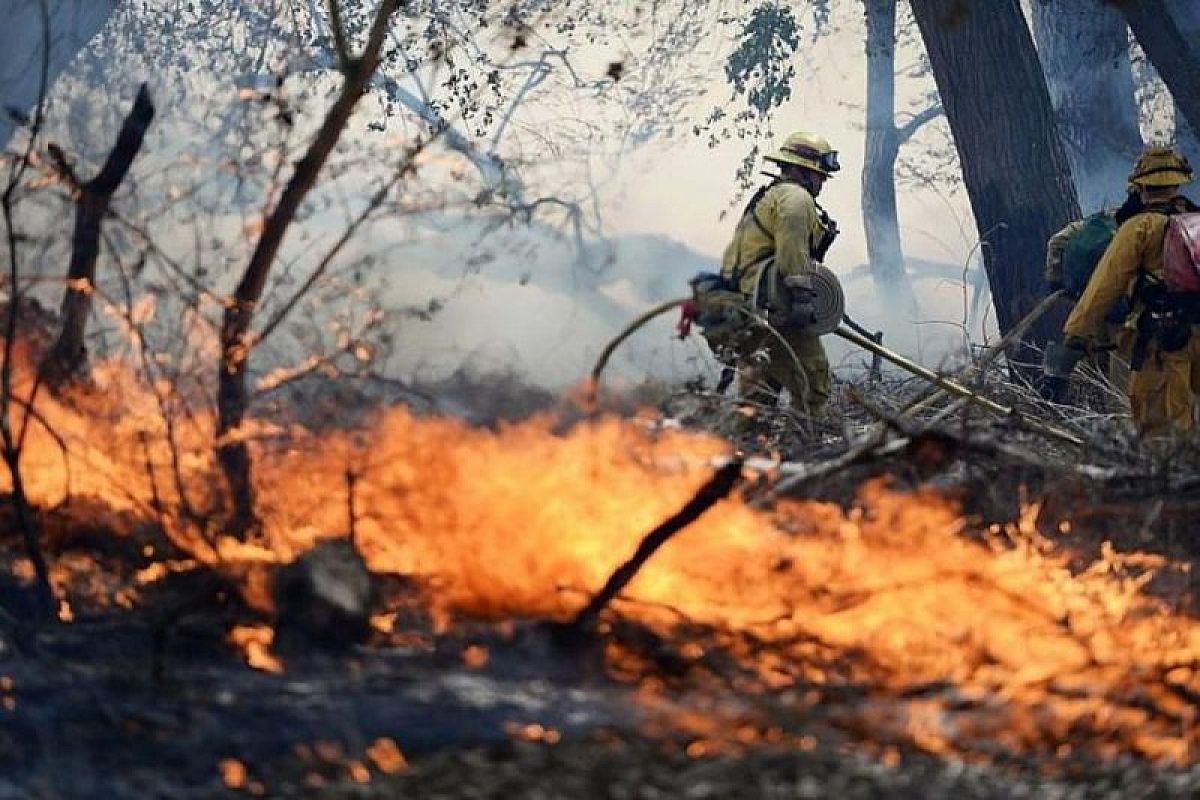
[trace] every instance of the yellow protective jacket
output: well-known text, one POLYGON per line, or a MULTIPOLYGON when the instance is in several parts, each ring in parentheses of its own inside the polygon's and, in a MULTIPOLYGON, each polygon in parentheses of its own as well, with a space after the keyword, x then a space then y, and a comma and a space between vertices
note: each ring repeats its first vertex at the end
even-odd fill
MULTIPOLYGON (((1141 270, 1161 279, 1163 272, 1163 250, 1164 236, 1169 217, 1165 213, 1143 212, 1126 221, 1118 230, 1065 324, 1064 332, 1067 337, 1093 338, 1099 334, 1104 326, 1104 318, 1111 306, 1122 296, 1130 294, 1141 270)), ((1135 297, 1134 316, 1141 311, 1135 297)))
POLYGON ((757 203, 748 208, 736 227, 733 238, 725 250, 722 261, 722 274, 728 277, 737 277, 740 291, 748 297, 754 296, 762 270, 768 258, 774 256, 774 262, 780 279, 814 270, 814 250, 828 233, 822 214, 810 192, 800 185, 789 181, 779 181, 767 188, 757 203))

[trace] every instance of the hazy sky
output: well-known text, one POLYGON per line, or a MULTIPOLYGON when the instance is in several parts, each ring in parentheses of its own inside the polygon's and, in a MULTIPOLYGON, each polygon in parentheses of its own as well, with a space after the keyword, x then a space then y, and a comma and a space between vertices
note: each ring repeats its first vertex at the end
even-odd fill
MULTIPOLYGON (((582 374, 605 341, 616 332, 611 323, 595 317, 585 298, 548 295, 536 287, 519 288, 497 282, 492 267, 457 284, 460 290, 439 323, 418 334, 428 350, 471 355, 477 362, 508 357, 524 369, 559 380, 582 374)), ((601 197, 601 215, 608 235, 647 234, 667 237, 711 257, 714 267, 732 230, 741 201, 725 219, 720 219, 737 190, 735 172, 750 145, 739 140, 711 150, 702 138, 686 134, 671 141, 649 145, 627 157, 601 197)), ((864 132, 862 128, 865 69, 860 32, 850 29, 817 43, 810 56, 821 67, 797 83, 792 99, 771 116, 777 139, 798 128, 823 134, 841 152, 842 171, 826 184, 820 200, 843 230, 827 258, 828 266, 843 274, 865 263, 866 253, 859 206, 864 132)), ((888 299, 877 297, 869 280, 847 285, 849 311, 866 325, 885 329, 889 345, 936 364, 963 340, 956 326, 963 318, 964 294, 961 282, 922 280, 916 286, 922 306, 922 326, 897 317, 888 299)), ((966 265, 972 255, 974 231, 965 195, 946 196, 929 190, 901 189, 899 200, 903 236, 909 256, 966 265)), ((695 347, 669 342, 670 328, 666 323, 634 340, 624 364, 631 372, 673 377, 685 370, 695 347)), ((723 103, 729 98, 718 70, 707 103, 723 103)), ((856 360, 847 346, 829 336, 833 361, 856 360)), ((609 285, 604 290, 616 296, 629 296, 623 285, 609 285)), ((638 313, 637 297, 627 299, 628 319, 638 313)), ((422 286, 449 288, 444 278, 431 278, 422 286)), ((901 83, 901 90, 919 98, 919 86, 901 83)), ((902 95, 896 107, 905 108, 908 95, 902 95)), ((570 255, 561 250, 557 257, 565 261, 570 255)), ((688 291, 681 278, 678 294, 688 291)))
MULTIPOLYGON (((734 221, 717 221, 736 190, 733 174, 748 147, 740 140, 711 150, 701 138, 688 136, 667 147, 656 147, 653 153, 641 153, 626 166, 622 192, 614 192, 608 203, 607 220, 616 231, 654 232, 674 237, 698 249, 718 255, 728 238, 734 221)), ((803 77, 795 83, 792 99, 773 113, 771 121, 778 140, 793 130, 808 130, 824 136, 839 150, 843 170, 826 184, 819 201, 838 221, 843 234, 829 254, 830 267, 849 268, 865 262, 866 254, 860 212, 860 186, 864 139, 862 126, 866 76, 861 32, 847 28, 819 42, 809 50, 816 70, 801 69, 803 77)), ((948 207, 945 200, 930 191, 902 189, 899 199, 906 250, 917 257, 955 262, 965 259, 973 243, 959 227, 969 222, 969 208, 961 192, 948 207)), ((899 82, 897 108, 905 109, 907 100, 919 97, 917 84, 899 82)), ((712 85, 711 100, 719 104, 729 97, 718 75, 712 85)))

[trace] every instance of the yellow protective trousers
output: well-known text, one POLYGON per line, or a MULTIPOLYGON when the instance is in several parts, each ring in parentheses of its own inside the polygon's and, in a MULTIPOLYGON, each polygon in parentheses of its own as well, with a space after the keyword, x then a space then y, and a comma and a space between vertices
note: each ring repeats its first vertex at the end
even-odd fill
POLYGON ((831 394, 831 374, 825 350, 818 336, 803 334, 785 328, 777 331, 795 353, 795 360, 779 339, 769 331, 760 330, 742 351, 746 356, 741 366, 740 397, 751 402, 772 405, 780 389, 785 387, 791 396, 791 406, 814 417, 824 411, 831 394), (763 351, 768 359, 765 364, 758 364, 753 354, 757 351, 763 351))
POLYGON ((1190 431, 1195 427, 1196 397, 1200 390, 1200 330, 1193 328, 1193 333, 1187 346, 1181 350, 1169 353, 1162 352, 1156 343, 1150 343, 1142 369, 1132 373, 1129 385, 1131 414, 1141 436, 1153 436, 1178 431, 1190 431))

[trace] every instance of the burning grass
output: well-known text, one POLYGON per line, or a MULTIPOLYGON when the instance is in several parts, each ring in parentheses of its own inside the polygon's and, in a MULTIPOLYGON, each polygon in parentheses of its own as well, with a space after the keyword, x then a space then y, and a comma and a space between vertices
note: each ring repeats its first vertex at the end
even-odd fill
MULTIPOLYGON (((1131 755, 1182 766, 1194 764, 1200 739, 1200 623, 1145 587, 1155 576, 1189 569, 1162 556, 1103 549, 1098 560, 1080 569, 1033 502, 1011 523, 982 526, 945 495, 929 489, 902 491, 882 479, 863 483, 853 504, 784 499, 767 512, 731 496, 666 544, 628 586, 600 630, 610 676, 633 683, 656 731, 687 735, 700 752, 804 742, 812 725, 829 725, 858 742, 989 760, 1040 756, 1097 761, 1131 755)), ((56 558, 56 576, 74 613, 106 596, 114 607, 136 606, 152 586, 176 572, 206 565, 236 578, 251 605, 270 610, 269 574, 321 540, 350 530, 373 573, 405 575, 419 583, 436 639, 463 639, 464 670, 490 670, 489 646, 514 646, 497 633, 489 643, 466 640, 477 621, 567 620, 633 551, 641 535, 683 506, 728 452, 725 440, 615 417, 584 418, 567 425, 546 415, 485 430, 399 408, 382 409, 364 429, 323 431, 259 422, 244 432, 254 443, 261 537, 248 545, 221 535, 209 418, 197 410, 166 425, 160 409, 187 405, 160 386, 156 397, 116 362, 97 367, 93 392, 63 403, 44 396, 37 406, 47 426, 31 430, 23 463, 30 497, 43 510, 84 495, 105 512, 105 530, 133 541, 156 525, 170 542, 145 551, 122 585, 111 586, 76 556, 56 558)), ((265 670, 288 670, 270 651, 271 629, 251 620, 226 634, 265 670)), ((411 636, 394 608, 378 608, 379 643, 411 636)))

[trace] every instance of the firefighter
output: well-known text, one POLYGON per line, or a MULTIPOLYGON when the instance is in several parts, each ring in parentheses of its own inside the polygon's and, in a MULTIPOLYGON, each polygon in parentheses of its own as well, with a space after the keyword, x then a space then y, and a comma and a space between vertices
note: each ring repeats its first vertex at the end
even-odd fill
POLYGON ((1051 236, 1047 242, 1044 275, 1049 291, 1065 289, 1072 298, 1078 297, 1119 226, 1144 209, 1139 186, 1130 182, 1126 188, 1127 196, 1123 204, 1117 209, 1106 208, 1091 215, 1071 222, 1051 236))
POLYGON ((722 274, 733 281, 756 314, 767 319, 778 335, 753 322, 748 322, 738 344, 742 399, 757 403, 772 404, 781 388, 788 389, 793 407, 812 416, 823 412, 832 390, 829 365, 819 336, 804 333, 803 321, 812 317, 813 272, 837 234, 837 225, 816 202, 825 180, 840 169, 836 153, 825 139, 807 132, 794 132, 766 159, 778 166, 780 174, 756 192, 744 210, 722 259, 722 274), (790 354, 780 339, 790 345, 790 354))
MULTIPOLYGON (((1044 275, 1048 291, 1064 290, 1072 302, 1078 299, 1120 225, 1144 209, 1139 187, 1131 183, 1126 186, 1126 200, 1118 209, 1106 208, 1080 219, 1072 221, 1051 236, 1047 242, 1044 275)), ((1105 325, 1098 335, 1097 347, 1108 355, 1100 359, 1109 380, 1122 391, 1126 391, 1129 379, 1128 353, 1119 353, 1120 330, 1130 309, 1124 298, 1107 311, 1105 325)), ((1047 375, 1045 379, 1046 396, 1058 402, 1065 402, 1068 381, 1065 376, 1047 375)), ((1058 344, 1052 343, 1048 364, 1056 362, 1058 344)))
POLYGON ((1188 317, 1164 310, 1172 301, 1162 286, 1164 237, 1169 215, 1197 209, 1191 202, 1179 194, 1179 188, 1191 180, 1192 170, 1186 159, 1167 147, 1150 147, 1140 155, 1128 180, 1137 187, 1144 208, 1121 225, 1064 326, 1067 348, 1079 355, 1095 347, 1109 309, 1124 296, 1132 303, 1121 333, 1129 343, 1131 377, 1128 389, 1132 416, 1141 436, 1148 437, 1179 430, 1194 429, 1195 395, 1200 389, 1200 337, 1192 336, 1192 325, 1188 317))

